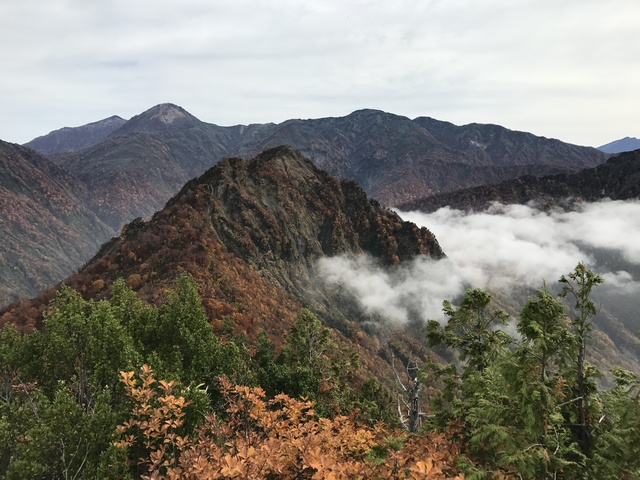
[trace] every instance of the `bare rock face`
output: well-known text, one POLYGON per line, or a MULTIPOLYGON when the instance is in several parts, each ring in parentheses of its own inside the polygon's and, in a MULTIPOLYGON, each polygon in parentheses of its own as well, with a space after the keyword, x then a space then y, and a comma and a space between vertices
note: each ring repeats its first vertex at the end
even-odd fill
POLYGON ((351 254, 367 253, 379 259, 382 263, 393 264, 422 254, 441 259, 443 253, 433 234, 410 223, 404 222, 394 213, 367 198, 364 192, 352 181, 340 181, 321 170, 292 147, 280 147, 264 152, 249 163, 236 158, 224 160, 197 180, 186 185, 185 190, 197 184, 211 192, 209 209, 212 224, 224 245, 231 251, 271 278, 286 290, 295 292, 300 288, 295 279, 310 278, 310 272, 318 258, 346 253, 351 254))

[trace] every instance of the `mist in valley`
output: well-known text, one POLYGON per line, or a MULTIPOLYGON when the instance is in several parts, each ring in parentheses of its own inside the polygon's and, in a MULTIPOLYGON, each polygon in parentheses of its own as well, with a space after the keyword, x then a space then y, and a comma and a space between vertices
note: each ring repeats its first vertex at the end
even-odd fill
POLYGON ((402 324, 418 316, 425 321, 429 319, 443 320, 442 300, 456 300, 469 288, 482 288, 501 298, 519 295, 519 301, 523 301, 523 292, 531 294, 545 283, 550 290, 557 289, 557 280, 572 271, 581 260, 606 282, 594 291, 594 298, 602 309, 618 318, 634 333, 640 326, 636 313, 640 310, 640 201, 607 201, 583 204, 575 211, 556 210, 545 211, 530 205, 508 205, 494 204, 483 212, 466 212, 446 207, 429 214, 418 212, 398 212, 403 219, 428 228, 435 234, 448 258, 438 261, 420 258, 392 268, 384 268, 365 256, 357 258, 336 257, 320 260, 318 271, 326 284, 344 289, 355 297, 366 312, 402 324))

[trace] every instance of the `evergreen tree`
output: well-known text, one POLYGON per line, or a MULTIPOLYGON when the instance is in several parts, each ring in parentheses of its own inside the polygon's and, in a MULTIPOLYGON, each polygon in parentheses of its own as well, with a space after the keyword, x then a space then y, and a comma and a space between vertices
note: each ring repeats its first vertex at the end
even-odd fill
POLYGON ((469 289, 461 300, 458 308, 454 308, 449 301, 443 301, 443 311, 448 320, 443 328, 436 320, 429 320, 426 327, 427 341, 431 347, 442 344, 457 351, 464 368, 464 372, 481 371, 490 365, 503 348, 512 341, 511 337, 498 328, 507 324, 507 314, 501 310, 490 311, 491 294, 480 289, 469 289))
POLYGON ((586 362, 587 341, 590 337, 593 325, 593 318, 596 313, 596 305, 590 297, 593 287, 603 283, 603 279, 591 271, 581 261, 568 276, 562 276, 559 281, 562 285, 561 298, 573 297, 574 315, 571 320, 571 329, 577 340, 577 355, 575 359, 576 379, 575 397, 577 409, 577 416, 575 425, 578 436, 578 440, 582 453, 587 459, 591 459, 593 444, 592 432, 594 427, 589 402, 589 396, 596 390, 592 380, 600 374, 586 362))

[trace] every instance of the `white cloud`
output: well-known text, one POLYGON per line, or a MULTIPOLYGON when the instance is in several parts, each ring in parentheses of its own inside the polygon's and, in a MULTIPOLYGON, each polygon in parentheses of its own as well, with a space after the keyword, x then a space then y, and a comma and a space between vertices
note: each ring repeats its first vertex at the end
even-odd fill
POLYGON ((280 121, 293 117, 302 118, 344 115, 357 108, 376 108, 411 117, 426 115, 459 123, 479 122, 492 123, 583 144, 602 144, 626 135, 639 135, 630 130, 637 122, 637 110, 633 102, 640 73, 640 45, 635 40, 640 4, 635 0, 553 2, 549 0, 428 1, 402 0, 391 2, 375 0, 309 2, 252 0, 214 1, 195 0, 152 2, 148 0, 87 2, 78 0, 8 0, 0 3, 0 59, 4 69, 0 81, 0 139, 23 142, 59 127, 83 124, 114 114, 130 117, 160 102, 176 102, 206 122, 221 124, 280 121))
POLYGON ((441 306, 443 300, 456 299, 467 288, 480 288, 496 293, 521 288, 540 289, 544 280, 551 285, 562 275, 571 272, 581 260, 605 278, 605 286, 600 290, 604 297, 610 292, 637 297, 640 278, 634 276, 640 274, 640 201, 604 201, 585 205, 578 211, 570 212, 558 210, 546 212, 524 205, 495 205, 483 212, 473 213, 443 208, 431 214, 416 212, 399 212, 402 218, 428 228, 435 233, 448 259, 441 261, 419 259, 391 270, 381 268, 365 258, 353 259, 342 257, 321 260, 318 271, 328 283, 341 286, 355 295, 369 312, 376 313, 396 322, 404 323, 412 312, 419 312, 425 319, 442 319, 441 306))

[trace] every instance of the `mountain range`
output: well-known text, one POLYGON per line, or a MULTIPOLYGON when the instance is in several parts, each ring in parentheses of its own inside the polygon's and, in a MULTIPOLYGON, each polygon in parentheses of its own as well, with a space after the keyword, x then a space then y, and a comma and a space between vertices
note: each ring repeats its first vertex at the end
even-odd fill
MULTIPOLYGON (((55 166, 66 177, 73 195, 61 195, 59 201, 81 206, 99 227, 87 228, 79 224, 68 225, 73 231, 60 240, 52 233, 51 239, 34 245, 30 238, 20 239, 26 234, 6 223, 3 233, 7 238, 15 237, 24 252, 20 257, 30 271, 39 271, 38 258, 52 259, 47 268, 59 273, 41 278, 22 274, 15 256, 10 256, 0 267, 5 283, 5 292, 0 298, 0 305, 33 294, 44 286, 60 280, 72 269, 81 265, 95 249, 128 222, 138 217, 147 217, 157 211, 190 179, 201 174, 225 157, 234 156, 248 158, 277 145, 288 144, 297 148, 317 165, 340 178, 354 180, 371 196, 388 207, 435 193, 453 191, 468 186, 491 184, 523 175, 570 172, 602 163, 607 157, 602 152, 492 125, 474 124, 460 127, 423 116, 414 120, 375 110, 360 110, 344 117, 286 121, 279 124, 260 124, 223 127, 203 122, 174 104, 160 104, 126 121, 116 116, 81 127, 60 129, 26 144, 41 151, 39 165, 55 166), (75 236, 91 246, 69 260, 52 260, 69 255, 59 253, 59 246, 75 236)), ((6 181, 22 176, 20 164, 15 163, 3 172, 6 181)), ((24 196, 39 199, 37 189, 24 196)), ((47 181, 48 173, 40 172, 41 183, 47 181)), ((25 188, 36 187, 27 182, 25 188)), ((36 152, 27 153, 35 159, 36 152)))
MULTIPOLYGON (((252 157, 265 149, 285 144, 292 145, 326 171, 341 178, 353 179, 371 196, 387 206, 393 206, 428 195, 478 185, 491 184, 528 174, 533 175, 568 172, 598 165, 606 159, 605 154, 593 148, 581 147, 493 125, 474 124, 460 127, 425 117, 413 119, 374 110, 360 110, 344 117, 307 120, 289 120, 279 124, 245 125, 223 127, 203 122, 176 105, 160 104, 134 117, 113 131, 103 130, 105 137, 98 143, 81 151, 58 151, 57 162, 96 191, 96 199, 110 198, 105 213, 99 204, 92 209, 115 229, 136 217, 151 214, 182 186, 185 180, 201 174, 225 156, 252 157), (113 183, 105 183, 104 178, 116 179, 113 183)), ((38 139, 44 153, 63 143, 58 132, 52 132, 51 145, 47 145, 47 135, 38 139)), ((76 139, 85 127, 63 130, 76 139)))

